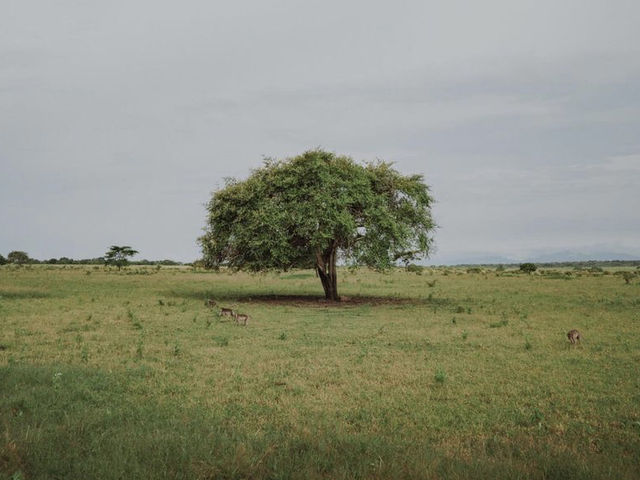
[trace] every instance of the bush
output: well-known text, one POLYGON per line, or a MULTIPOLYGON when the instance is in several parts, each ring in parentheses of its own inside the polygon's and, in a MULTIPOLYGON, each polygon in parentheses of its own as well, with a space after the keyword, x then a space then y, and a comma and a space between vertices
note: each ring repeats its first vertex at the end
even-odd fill
POLYGON ((533 263, 521 263, 519 267, 520 271, 527 273, 531 273, 536 271, 537 269, 536 265, 533 263))
POLYGON ((412 273, 417 273, 415 274, 420 275, 423 273, 424 267, 419 265, 414 264, 410 264, 406 266, 406 271, 412 273))
POLYGON ((8 255, 7 259, 9 263, 11 263, 19 265, 28 263, 30 259, 29 258, 27 253, 22 251, 13 251, 8 254, 8 255))

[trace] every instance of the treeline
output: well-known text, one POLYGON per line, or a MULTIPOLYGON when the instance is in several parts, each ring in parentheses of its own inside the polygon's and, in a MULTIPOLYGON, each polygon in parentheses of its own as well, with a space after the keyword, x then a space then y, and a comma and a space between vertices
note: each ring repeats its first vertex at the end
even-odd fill
MULTIPOLYGON (((577 261, 555 262, 536 262, 535 265, 540 268, 563 268, 586 269, 596 268, 617 267, 640 267, 640 260, 591 260, 587 261, 577 261)), ((456 266, 463 267, 475 267, 498 268, 511 268, 518 269, 521 264, 515 263, 513 264, 461 264, 456 266)))
MULTIPOLYGON (((67 257, 53 258, 43 260, 32 258, 25 252, 19 251, 13 251, 8 254, 6 258, 0 254, 0 265, 8 264, 27 265, 39 264, 58 265, 104 265, 106 262, 104 257, 99 257, 87 259, 75 259, 67 257)), ((151 260, 143 259, 136 261, 129 261, 128 265, 148 265, 153 266, 157 265, 168 266, 172 266, 183 265, 183 263, 167 259, 161 260, 151 260)))

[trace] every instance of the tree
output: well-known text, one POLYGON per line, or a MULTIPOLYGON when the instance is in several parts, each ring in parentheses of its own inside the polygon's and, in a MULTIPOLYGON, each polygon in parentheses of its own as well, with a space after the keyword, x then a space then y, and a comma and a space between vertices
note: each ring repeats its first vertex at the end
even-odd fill
POLYGON ((13 251, 8 254, 7 259, 9 263, 18 264, 25 264, 29 262, 29 257, 27 253, 22 251, 13 251))
POLYGON ((124 265, 125 267, 128 263, 127 257, 136 255, 139 252, 135 250, 128 246, 114 246, 116 245, 110 247, 110 249, 105 255, 104 260, 106 265, 116 265, 119 271, 124 265))
POLYGON ((522 263, 524 264, 520 264, 519 268, 521 272, 529 273, 529 274, 536 271, 537 270, 537 266, 533 263, 522 263))
POLYGON ((0 253, 0 265, 4 265, 8 263, 7 259, 2 255, 0 253))
POLYGON ((347 263, 387 269, 399 261, 408 262, 428 255, 432 243, 431 232, 435 227, 431 214, 432 197, 421 175, 403 176, 388 163, 380 161, 361 165, 349 158, 320 150, 312 150, 296 157, 284 160, 267 159, 262 167, 253 171, 246 181, 227 180, 226 186, 213 194, 208 206, 208 218, 204 236, 199 239, 207 266, 215 268, 225 265, 234 270, 242 269, 252 271, 285 270, 292 268, 314 268, 319 277, 327 300, 339 301, 336 266, 339 258, 347 263))

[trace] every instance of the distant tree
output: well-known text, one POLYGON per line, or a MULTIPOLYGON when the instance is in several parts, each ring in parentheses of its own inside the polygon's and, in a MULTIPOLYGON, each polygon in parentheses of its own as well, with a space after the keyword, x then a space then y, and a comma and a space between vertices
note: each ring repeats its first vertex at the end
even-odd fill
POLYGON ((533 263, 521 263, 519 267, 520 271, 527 273, 531 273, 536 271, 537 269, 536 265, 533 263))
POLYGON ((432 196, 421 175, 402 175, 385 162, 358 164, 350 158, 319 150, 313 150, 287 160, 268 160, 245 181, 229 180, 224 188, 214 193, 208 207, 209 214, 205 234, 200 240, 207 265, 214 268, 225 265, 232 269, 244 269, 252 271, 285 270, 292 268, 314 268, 320 279, 327 299, 339 301, 337 285, 337 263, 339 257, 347 263, 387 270, 398 261, 407 262, 428 256, 434 224, 431 215, 432 196))
POLYGON ((624 271, 622 274, 623 279, 624 279, 626 284, 630 284, 631 280, 635 277, 635 274, 632 272, 628 271, 624 271))
POLYGON ((128 246, 114 246, 116 245, 110 247, 110 250, 105 253, 104 260, 105 264, 109 265, 113 265, 117 266, 119 271, 124 265, 125 267, 128 263, 128 257, 136 255, 139 252, 135 250, 128 246))
POLYGON ((29 262, 30 261, 29 257, 27 253, 22 251, 13 251, 8 254, 7 259, 9 263, 18 264, 25 264, 29 262))
POLYGON ((164 259, 166 260, 163 260, 155 262, 156 264, 170 266, 180 265, 180 263, 179 262, 168 259, 164 259))
POLYGON ((0 253, 0 265, 4 265, 8 263, 7 259, 2 255, 0 253))

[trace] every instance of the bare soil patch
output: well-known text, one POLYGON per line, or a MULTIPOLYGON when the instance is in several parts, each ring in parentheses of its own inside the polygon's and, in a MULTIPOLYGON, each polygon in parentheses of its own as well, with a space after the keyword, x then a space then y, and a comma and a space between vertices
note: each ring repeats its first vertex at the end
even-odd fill
POLYGON ((370 296, 342 296, 340 301, 331 301, 319 296, 293 295, 284 295, 271 294, 267 295, 254 295, 243 297, 238 297, 237 300, 242 302, 273 305, 311 307, 344 307, 364 305, 410 305, 427 303, 426 300, 418 298, 407 298, 370 296))

